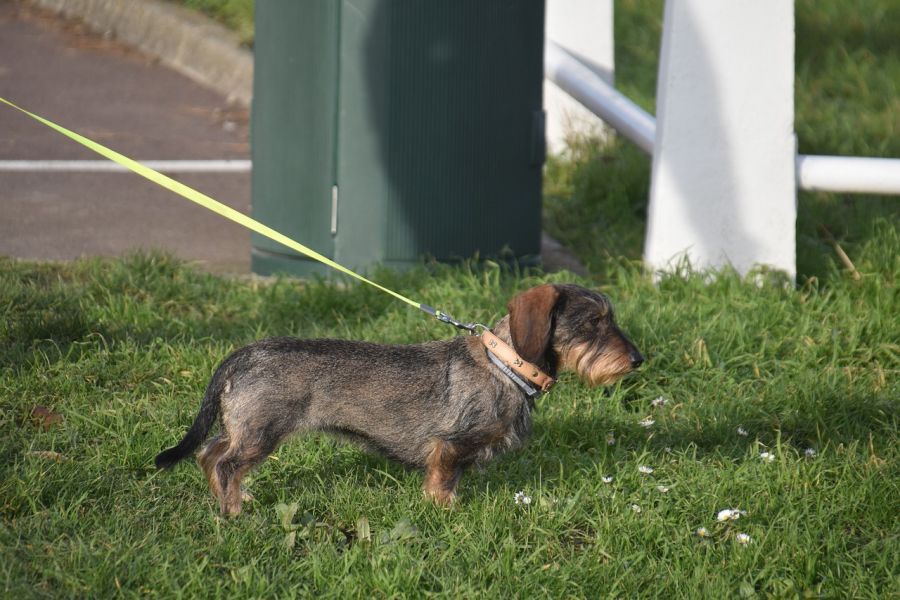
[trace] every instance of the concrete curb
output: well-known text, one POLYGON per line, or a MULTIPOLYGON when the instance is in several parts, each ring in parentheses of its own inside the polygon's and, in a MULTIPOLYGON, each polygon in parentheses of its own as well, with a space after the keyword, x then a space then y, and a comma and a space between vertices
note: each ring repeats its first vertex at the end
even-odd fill
POLYGON ((237 36, 226 28, 195 12, 175 4, 158 0, 29 0, 33 4, 66 17, 80 19, 97 31, 110 34, 198 82, 223 94, 231 101, 249 106, 252 98, 253 72, 253 56, 251 51, 241 47, 237 36))

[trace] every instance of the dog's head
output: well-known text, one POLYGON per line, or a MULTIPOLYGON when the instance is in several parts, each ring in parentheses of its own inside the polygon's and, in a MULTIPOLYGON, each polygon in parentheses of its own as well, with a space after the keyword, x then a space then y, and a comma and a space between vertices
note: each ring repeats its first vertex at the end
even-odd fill
POLYGON ((641 365, 644 359, 636 347, 615 323, 611 302, 605 295, 579 286, 567 284, 559 285, 545 284, 531 289, 516 296, 509 302, 509 332, 515 349, 521 357, 555 374, 559 370, 573 370, 589 385, 609 385, 641 365))

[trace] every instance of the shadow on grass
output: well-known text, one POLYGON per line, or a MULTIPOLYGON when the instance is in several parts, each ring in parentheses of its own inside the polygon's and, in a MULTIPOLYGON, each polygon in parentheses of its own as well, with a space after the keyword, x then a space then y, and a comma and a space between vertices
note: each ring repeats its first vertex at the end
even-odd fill
MULTIPOLYGON (((604 464, 611 473, 618 464, 634 461, 638 454, 686 456, 693 460, 712 458, 738 462, 763 449, 772 449, 779 443, 788 457, 792 451, 800 459, 807 447, 818 449, 856 446, 861 452, 870 442, 870 435, 876 439, 872 450, 889 445, 893 426, 888 417, 892 404, 886 399, 869 403, 830 394, 819 401, 817 419, 808 419, 801 414, 750 419, 730 415, 727 410, 712 415, 698 427, 686 419, 667 426, 649 436, 647 430, 636 425, 624 426, 617 419, 598 416, 537 417, 534 434, 523 449, 502 455, 482 468, 471 468, 464 474, 460 488, 463 495, 479 494, 504 484, 523 489, 539 478, 543 481, 555 479, 562 473, 589 472, 604 464), (616 444, 608 447, 605 436, 608 431, 615 432, 616 444), (738 426, 748 431, 747 438, 737 434, 738 426)), ((320 434, 307 461, 302 455, 290 457, 290 463, 277 477, 280 483, 275 487, 272 473, 261 477, 269 483, 253 486, 257 499, 265 503, 276 503, 283 489, 304 490, 312 484, 319 490, 330 490, 343 481, 369 486, 373 478, 383 487, 404 487, 412 476, 417 486, 421 483, 421 474, 382 457, 359 451, 349 451, 337 447, 346 443, 320 434)), ((314 501, 315 509, 327 510, 327 492, 320 502, 314 501)))
POLYGON ((857 442, 872 443, 875 448, 891 446, 896 431, 897 403, 884 394, 873 396, 862 394, 848 395, 831 390, 811 393, 813 399, 782 407, 754 411, 753 416, 742 414, 727 406, 672 420, 648 429, 637 424, 636 419, 625 423, 618 419, 577 415, 538 419, 535 424, 533 442, 545 449, 537 453, 549 454, 550 461, 536 463, 540 467, 553 469, 561 456, 579 460, 580 456, 607 455, 620 458, 619 450, 693 452, 699 457, 713 455, 736 459, 741 458, 759 443, 772 447, 779 443, 802 453, 807 447, 846 446, 857 442), (616 445, 607 447, 606 432, 614 432, 616 445), (738 434, 738 427, 747 432, 746 437, 738 434))
POLYGON ((313 335, 346 322, 359 323, 378 320, 392 309, 392 299, 362 286, 345 286, 323 279, 304 282, 293 280, 272 280, 257 284, 219 278, 195 271, 174 257, 158 253, 136 254, 117 261, 89 260, 66 264, 29 264, 1 260, 0 268, 0 365, 14 368, 55 361, 77 362, 90 353, 97 353, 125 343, 142 348, 153 344, 176 345, 211 339, 235 346, 269 335, 313 335))

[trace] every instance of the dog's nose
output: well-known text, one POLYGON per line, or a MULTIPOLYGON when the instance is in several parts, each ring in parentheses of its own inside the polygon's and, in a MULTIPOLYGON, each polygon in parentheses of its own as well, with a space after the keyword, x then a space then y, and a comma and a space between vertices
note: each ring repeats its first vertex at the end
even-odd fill
POLYGON ((634 353, 631 357, 631 365, 632 369, 636 369, 640 367, 644 363, 645 359, 642 355, 638 353, 634 353))

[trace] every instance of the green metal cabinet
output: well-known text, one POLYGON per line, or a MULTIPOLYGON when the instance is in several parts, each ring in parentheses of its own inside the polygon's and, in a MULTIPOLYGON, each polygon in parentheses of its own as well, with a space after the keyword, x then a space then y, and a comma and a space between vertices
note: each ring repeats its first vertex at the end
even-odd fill
MULTIPOLYGON (((442 260, 498 255, 508 250, 521 259, 540 254, 541 170, 544 158, 544 122, 542 105, 544 0, 262 0, 256 4, 255 78, 252 113, 253 217, 350 268, 363 270, 375 263, 404 267, 426 256, 442 260)), ((326 272, 326 268, 254 234, 252 263, 255 273, 287 272, 298 275, 326 272)))

